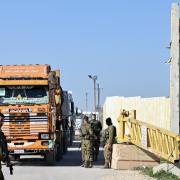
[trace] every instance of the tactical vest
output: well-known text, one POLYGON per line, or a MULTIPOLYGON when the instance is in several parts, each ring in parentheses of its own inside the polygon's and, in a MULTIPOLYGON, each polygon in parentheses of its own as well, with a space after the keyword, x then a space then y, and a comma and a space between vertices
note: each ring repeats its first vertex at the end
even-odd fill
MULTIPOLYGON (((104 143, 106 144, 109 138, 109 127, 105 129, 104 132, 104 143)), ((116 127, 115 126, 111 126, 114 128, 114 139, 116 136, 116 127)))
POLYGON ((109 128, 105 129, 104 134, 104 143, 106 144, 109 138, 109 129, 107 129, 109 128))
POLYGON ((81 134, 82 138, 86 140, 90 140, 91 139, 91 135, 89 133, 88 128, 91 128, 89 126, 83 125, 81 127, 81 134))
POLYGON ((100 135, 101 129, 99 122, 100 124, 100 122, 96 120, 97 121, 91 121, 91 127, 93 131, 94 134, 98 136, 100 135))
POLYGON ((114 139, 117 135, 116 128, 117 127, 113 126, 114 130, 114 139))

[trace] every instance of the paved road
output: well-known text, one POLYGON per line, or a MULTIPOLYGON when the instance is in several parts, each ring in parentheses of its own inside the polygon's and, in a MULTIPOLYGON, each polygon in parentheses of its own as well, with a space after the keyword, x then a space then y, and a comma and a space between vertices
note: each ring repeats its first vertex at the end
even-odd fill
POLYGON ((81 156, 80 152, 78 148, 78 142, 74 142, 73 147, 69 148, 68 152, 59 163, 58 161, 55 166, 46 166, 44 159, 39 158, 35 158, 31 159, 25 158, 21 159, 20 162, 16 162, 16 166, 14 168, 14 175, 12 176, 9 175, 9 169, 5 167, 3 167, 3 171, 5 175, 5 179, 8 180, 133 180, 150 180, 152 179, 141 174, 137 171, 120 171, 109 169, 102 169, 103 165, 103 159, 102 152, 101 150, 100 158, 98 162, 99 163, 95 163, 93 168, 91 169, 87 169, 80 167, 81 163, 81 156))

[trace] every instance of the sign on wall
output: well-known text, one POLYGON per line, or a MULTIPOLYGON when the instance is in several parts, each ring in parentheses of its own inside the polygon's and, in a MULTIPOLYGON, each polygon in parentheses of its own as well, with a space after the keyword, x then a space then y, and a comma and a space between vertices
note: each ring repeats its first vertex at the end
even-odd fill
POLYGON ((147 127, 143 125, 141 127, 141 138, 142 136, 141 141, 142 145, 146 148, 147 148, 147 127))

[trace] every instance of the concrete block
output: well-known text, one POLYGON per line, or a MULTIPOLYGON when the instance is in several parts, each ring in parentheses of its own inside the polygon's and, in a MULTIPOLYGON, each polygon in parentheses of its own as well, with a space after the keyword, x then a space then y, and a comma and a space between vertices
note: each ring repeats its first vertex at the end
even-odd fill
POLYGON ((164 163, 162 164, 161 164, 153 168, 153 173, 155 174, 160 171, 163 170, 167 172, 170 172, 175 175, 179 177, 180 179, 180 164, 174 164, 168 163, 164 163))
POLYGON ((158 165, 159 163, 159 158, 156 156, 148 152, 141 149, 134 145, 120 144, 114 144, 113 149, 112 159, 112 163, 111 168, 114 169, 129 169, 127 170, 138 168, 136 167, 148 166, 153 167, 158 165))

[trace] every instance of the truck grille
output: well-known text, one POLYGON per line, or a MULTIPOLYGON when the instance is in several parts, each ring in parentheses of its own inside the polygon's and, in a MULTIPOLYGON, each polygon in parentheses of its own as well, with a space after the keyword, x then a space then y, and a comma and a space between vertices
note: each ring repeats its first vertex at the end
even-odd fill
POLYGON ((15 114, 9 114, 5 116, 5 119, 4 124, 2 128, 3 131, 7 137, 12 137, 10 138, 26 136, 34 135, 38 135, 40 131, 41 132, 48 132, 48 119, 47 115, 43 113, 43 114, 24 113, 17 113, 15 114))

